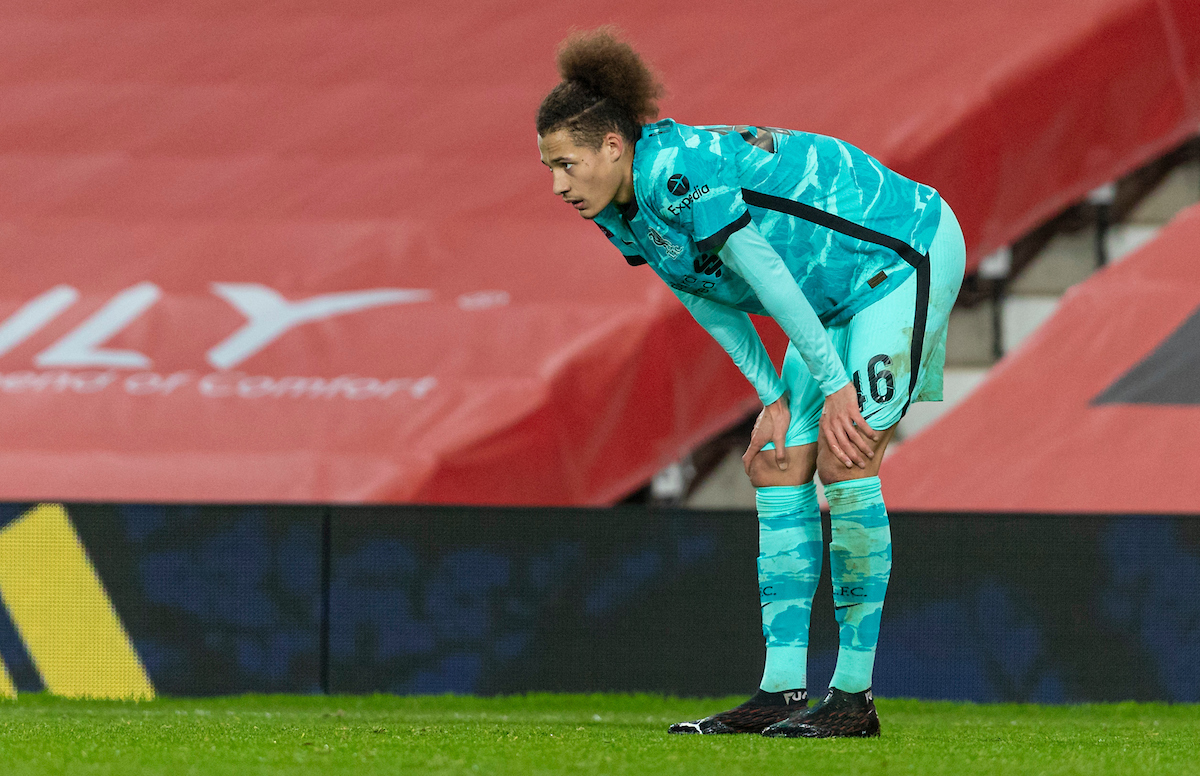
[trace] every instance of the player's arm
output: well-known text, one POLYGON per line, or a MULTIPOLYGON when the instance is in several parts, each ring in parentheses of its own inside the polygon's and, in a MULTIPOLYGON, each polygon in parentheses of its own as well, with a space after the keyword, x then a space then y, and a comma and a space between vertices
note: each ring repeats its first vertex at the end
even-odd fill
POLYGON ((743 459, 747 474, 750 475, 750 462, 768 442, 774 443, 776 464, 782 469, 787 469, 787 457, 785 448, 786 434, 791 421, 785 387, 769 357, 763 344, 747 314, 704 298, 674 290, 676 295, 697 321, 726 351, 743 374, 754 387, 764 407, 756 422, 749 447, 743 459))
POLYGON ((748 315, 742 312, 699 296, 672 289, 676 295, 700 325, 720 344, 754 388, 764 405, 771 405, 783 395, 785 387, 748 315))
POLYGON ((820 320, 781 258, 752 222, 729 236, 718 252, 722 262, 750 285, 767 311, 778 323, 798 350, 806 365, 827 397, 850 382, 843 364, 820 320))
POLYGON ((826 406, 821 421, 830 449, 844 464, 865 467, 863 456, 873 457, 872 448, 860 437, 859 428, 874 440, 877 434, 866 424, 858 409, 857 392, 851 384, 844 366, 820 320, 781 258, 752 222, 729 235, 718 252, 722 262, 750 285, 767 311, 779 324, 796 348, 826 397, 826 406))

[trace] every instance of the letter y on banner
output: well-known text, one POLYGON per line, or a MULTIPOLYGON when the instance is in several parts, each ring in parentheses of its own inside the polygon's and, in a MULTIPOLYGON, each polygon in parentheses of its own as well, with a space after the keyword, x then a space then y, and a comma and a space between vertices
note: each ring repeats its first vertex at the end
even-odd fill
POLYGON ((208 352, 207 357, 210 364, 219 369, 230 369, 263 349, 291 329, 305 323, 380 306, 430 301, 432 291, 421 289, 401 289, 383 288, 363 291, 322 295, 291 303, 273 289, 259 284, 235 283, 214 283, 212 289, 249 319, 244 326, 208 352))

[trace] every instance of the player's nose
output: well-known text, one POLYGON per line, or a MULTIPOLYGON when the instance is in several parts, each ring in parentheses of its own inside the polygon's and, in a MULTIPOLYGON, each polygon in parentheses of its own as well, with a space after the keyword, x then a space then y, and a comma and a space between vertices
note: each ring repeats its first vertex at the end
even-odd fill
POLYGON ((554 171, 553 176, 553 193, 558 196, 562 196, 570 190, 570 186, 565 173, 558 171, 554 171))

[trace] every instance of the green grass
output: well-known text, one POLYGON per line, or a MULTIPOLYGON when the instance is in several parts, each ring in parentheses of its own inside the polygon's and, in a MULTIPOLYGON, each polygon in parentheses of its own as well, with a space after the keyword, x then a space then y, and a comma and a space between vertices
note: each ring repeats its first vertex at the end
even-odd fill
POLYGON ((485 699, 462 697, 332 697, 259 696, 211 699, 163 699, 143 704, 65 700, 42 695, 23 695, 18 702, 0 702, 0 774, 239 774, 313 773, 366 775, 409 773, 468 774, 755 774, 1009 774, 1200 774, 1200 707, 1192 705, 1122 704, 1063 707, 878 700, 884 736, 877 740, 783 740, 749 736, 666 736, 666 725, 729 707, 739 699, 684 700, 645 696, 532 696, 485 699))

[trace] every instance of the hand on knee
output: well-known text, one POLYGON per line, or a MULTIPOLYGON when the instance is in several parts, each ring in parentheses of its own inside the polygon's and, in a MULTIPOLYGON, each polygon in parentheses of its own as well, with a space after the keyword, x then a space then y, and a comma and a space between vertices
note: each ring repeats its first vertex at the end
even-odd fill
POLYGON ((866 460, 865 468, 857 466, 848 467, 821 439, 816 457, 816 472, 824 485, 878 476, 880 468, 887 446, 894 434, 896 426, 894 425, 878 433, 880 439, 870 443, 875 457, 866 460))
POLYGON ((849 480, 873 476, 868 469, 855 467, 847 468, 841 460, 831 452, 824 449, 818 454, 817 465, 817 473, 823 485, 828 485, 849 480))

